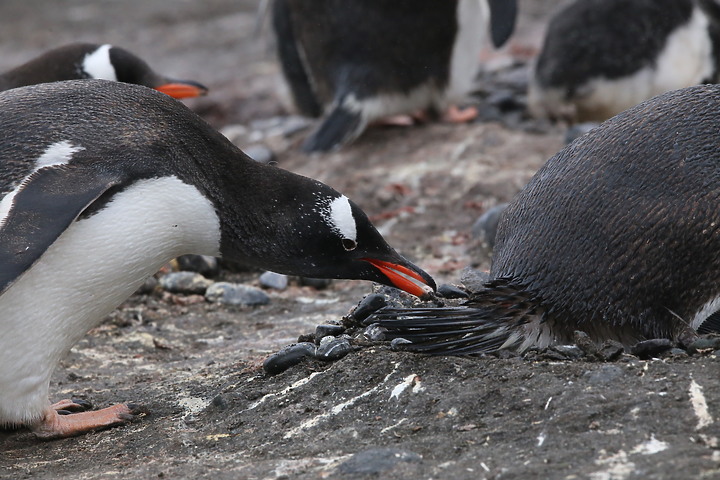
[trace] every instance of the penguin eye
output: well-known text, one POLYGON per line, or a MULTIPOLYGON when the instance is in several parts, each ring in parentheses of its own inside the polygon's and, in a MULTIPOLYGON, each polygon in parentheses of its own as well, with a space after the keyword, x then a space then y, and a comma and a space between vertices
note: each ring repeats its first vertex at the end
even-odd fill
POLYGON ((354 240, 347 238, 343 238, 342 240, 342 244, 344 248, 346 251, 350 251, 354 250, 357 246, 357 244, 354 240))

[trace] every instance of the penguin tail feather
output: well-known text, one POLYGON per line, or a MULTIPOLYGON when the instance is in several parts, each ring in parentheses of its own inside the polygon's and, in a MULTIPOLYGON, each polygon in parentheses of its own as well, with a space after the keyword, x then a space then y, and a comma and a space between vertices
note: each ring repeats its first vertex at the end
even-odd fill
POLYGON ((362 132, 367 124, 363 117, 362 110, 355 104, 341 100, 335 103, 330 112, 322 121, 321 125, 305 141, 302 148, 306 153, 331 151, 341 147, 358 137, 362 132))
POLYGON ((497 289, 492 287, 479 293, 464 306, 436 308, 383 308, 367 319, 364 323, 374 323, 386 329, 385 335, 389 339, 403 338, 411 343, 402 344, 402 350, 437 355, 459 355, 489 353, 504 349, 520 351, 527 347, 526 325, 537 322, 540 316, 535 303, 526 298, 520 298, 519 293, 510 291, 504 286, 497 289))

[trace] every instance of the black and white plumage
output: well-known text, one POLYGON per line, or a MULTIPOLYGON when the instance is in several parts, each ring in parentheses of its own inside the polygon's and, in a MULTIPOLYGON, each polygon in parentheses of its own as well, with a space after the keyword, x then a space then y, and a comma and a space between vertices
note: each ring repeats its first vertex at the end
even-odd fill
POLYGON ((598 342, 612 338, 627 346, 650 338, 688 339, 696 332, 719 331, 716 312, 720 309, 720 213, 720 85, 706 85, 662 94, 609 120, 563 149, 543 166, 508 207, 500 221, 489 283, 463 306, 454 308, 383 310, 374 318, 393 335, 417 342, 409 348, 436 353, 476 353, 506 348, 520 350, 572 341, 575 330, 584 331, 598 342))
POLYGON ((176 256, 189 253, 221 256, 261 268, 294 275, 371 280, 421 295, 436 288, 432 278, 391 249, 357 205, 323 183, 253 161, 180 103, 150 89, 116 82, 88 80, 61 82, 19 88, 0 93, 0 236, 0 425, 26 425, 43 437, 58 437, 124 421, 133 412, 127 405, 62 417, 48 403, 48 385, 53 368, 68 350, 162 265, 176 256))
POLYGON ((489 36, 498 48, 507 40, 513 31, 516 14, 516 0, 396 0, 389 2, 378 0, 275 0, 273 4, 273 25, 276 33, 279 60, 296 105, 302 114, 313 117, 323 116, 320 126, 306 141, 303 148, 307 151, 329 151, 350 142, 362 133, 368 123, 385 116, 415 112, 423 109, 442 110, 447 101, 461 101, 470 90, 479 66, 480 50, 489 36))
POLYGON ((537 58, 529 88, 529 106, 534 115, 579 122, 602 121, 660 93, 699 84, 717 82, 720 64, 720 4, 715 0, 577 0, 556 13, 549 23, 541 52, 537 58))
POLYGON ((194 81, 172 79, 154 72, 145 61, 125 49, 107 44, 75 43, 53 49, 19 66, 0 75, 0 91, 18 87, 50 82, 88 78, 110 80, 141 85, 156 89, 175 98, 197 97, 207 93, 207 88, 194 81))

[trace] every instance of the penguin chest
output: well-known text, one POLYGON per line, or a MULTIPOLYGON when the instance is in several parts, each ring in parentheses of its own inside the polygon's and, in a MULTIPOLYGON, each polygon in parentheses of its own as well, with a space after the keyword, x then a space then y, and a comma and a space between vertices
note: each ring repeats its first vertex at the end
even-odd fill
POLYGON ((475 77, 478 72, 479 66, 480 54, 488 39, 488 30, 490 15, 487 2, 475 0, 459 0, 457 7, 457 24, 458 28, 453 48, 450 67, 450 74, 447 94, 450 101, 460 101, 471 91, 475 77))
POLYGON ((14 282, 0 297, 0 400, 5 399, 14 392, 20 397, 46 384, 57 361, 92 328, 131 294, 166 262, 176 256, 187 253, 219 255, 220 233, 219 220, 211 203, 195 187, 185 184, 173 176, 139 181, 115 195, 99 210, 72 223, 31 267, 14 282))

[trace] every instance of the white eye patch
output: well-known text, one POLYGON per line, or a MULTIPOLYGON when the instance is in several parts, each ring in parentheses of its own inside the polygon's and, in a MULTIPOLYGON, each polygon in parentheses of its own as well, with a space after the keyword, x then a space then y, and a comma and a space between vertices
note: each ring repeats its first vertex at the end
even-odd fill
POLYGON ((346 196, 342 195, 333 199, 322 199, 321 202, 329 202, 324 205, 320 204, 318 210, 320 214, 333 231, 342 238, 351 240, 355 243, 357 235, 357 229, 355 220, 352 213, 352 209, 349 201, 346 196))
POLYGON ((107 44, 101 46, 93 52, 87 54, 84 59, 82 64, 82 68, 86 74, 95 79, 99 79, 117 81, 115 69, 110 59, 110 55, 109 51, 112 46, 107 44))

